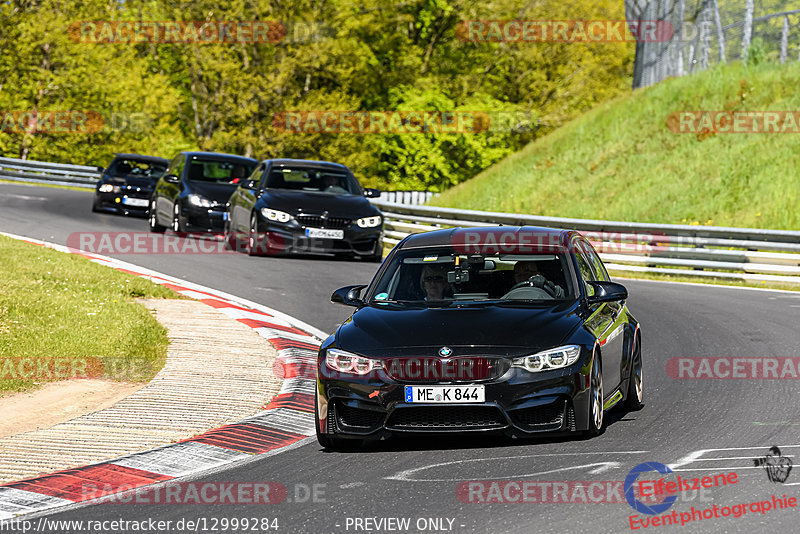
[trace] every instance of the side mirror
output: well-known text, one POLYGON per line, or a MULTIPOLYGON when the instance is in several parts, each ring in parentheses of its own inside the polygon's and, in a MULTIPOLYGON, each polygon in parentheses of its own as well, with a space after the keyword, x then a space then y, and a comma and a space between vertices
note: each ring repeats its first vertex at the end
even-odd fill
POLYGON ((594 288, 594 295, 587 297, 587 303, 592 304, 602 302, 608 302, 621 301, 627 299, 628 295, 627 289, 622 285, 617 283, 604 281, 588 281, 587 284, 594 288))
POLYGON ((97 168, 97 172, 99 173, 103 173, 105 170, 105 168, 103 167, 98 166, 97 168))
POLYGON ((366 188, 365 190, 364 188, 364 196, 368 198, 376 198, 380 197, 381 193, 381 191, 377 189, 370 188, 366 188))
POLYGON ((258 181, 256 180, 246 180, 242 183, 243 187, 249 190, 257 190, 258 188, 258 181))
POLYGON ((172 174, 168 174, 164 176, 164 178, 165 182, 169 183, 176 184, 180 182, 180 180, 177 175, 172 174))
POLYGON ((364 303, 360 296, 361 290, 368 286, 365 285, 353 285, 340 288, 334 291, 331 297, 331 302, 341 304, 352 306, 362 306, 364 303))

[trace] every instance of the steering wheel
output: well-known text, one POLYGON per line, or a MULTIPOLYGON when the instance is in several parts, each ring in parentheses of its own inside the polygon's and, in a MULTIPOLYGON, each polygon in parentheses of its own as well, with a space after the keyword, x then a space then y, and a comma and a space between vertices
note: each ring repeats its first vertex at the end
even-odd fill
POLYGON ((517 289, 525 287, 533 287, 541 289, 552 297, 556 298, 557 290, 555 284, 548 282, 544 276, 540 274, 538 274, 531 277, 527 280, 525 280, 516 284, 508 291, 507 295, 517 289))

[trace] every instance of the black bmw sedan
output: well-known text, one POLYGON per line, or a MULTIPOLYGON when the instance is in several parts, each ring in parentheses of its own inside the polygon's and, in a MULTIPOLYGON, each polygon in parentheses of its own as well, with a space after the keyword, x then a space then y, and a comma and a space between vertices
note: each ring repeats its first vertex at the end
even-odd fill
POLYGON ((316 421, 317 438, 322 446, 333 449, 351 440, 376 439, 404 433, 496 432, 519 436, 558 432, 597 435, 603 430, 604 412, 618 404, 633 410, 642 408, 642 359, 640 326, 626 306, 626 287, 613 282, 591 244, 577 232, 534 227, 449 228, 407 237, 390 253, 370 284, 343 287, 334 292, 331 301, 356 307, 356 311, 321 346, 317 360, 316 421))
POLYGON ((228 200, 237 185, 249 177, 258 163, 255 159, 227 154, 203 152, 182 152, 173 158, 166 173, 159 179, 150 201, 149 227, 152 232, 164 232, 168 227, 177 232, 193 231, 198 232, 223 232, 223 218, 228 200))
POLYGON ((371 261, 380 261, 382 257, 383 216, 365 197, 376 197, 381 193, 373 189, 363 189, 351 171, 345 166, 330 162, 288 159, 274 159, 262 161, 251 177, 236 189, 230 199, 225 230, 229 243, 238 250, 242 249, 252 255, 295 253, 320 253, 352 256, 371 261))
POLYGON ((108 212, 132 215, 146 216, 149 206, 149 200, 157 181, 166 171, 170 161, 163 158, 136 154, 121 154, 116 154, 114 158, 104 171, 96 187, 92 208, 93 212, 108 212))

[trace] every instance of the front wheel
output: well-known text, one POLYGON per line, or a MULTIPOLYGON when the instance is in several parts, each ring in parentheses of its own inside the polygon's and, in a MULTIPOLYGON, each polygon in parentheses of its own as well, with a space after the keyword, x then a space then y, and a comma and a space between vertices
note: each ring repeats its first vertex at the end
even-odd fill
POLYGON ((178 233, 182 232, 183 230, 180 220, 181 215, 180 210, 180 206, 176 199, 176 203, 174 204, 172 228, 173 232, 178 233))
POLYGON ((627 410, 634 411, 639 410, 644 406, 643 399, 643 365, 641 351, 641 340, 637 337, 635 340, 634 352, 632 356, 632 360, 631 371, 628 384, 626 400, 624 406, 627 410))
POLYGON ((586 437, 593 437, 597 436, 602 432, 604 419, 603 406, 603 382, 601 360, 597 355, 592 366, 590 378, 590 395, 589 418, 589 428, 585 433, 586 437))
POLYGON ((317 400, 317 394, 315 393, 314 405, 315 409, 314 413, 315 421, 316 437, 319 445, 328 451, 345 451, 358 449, 361 444, 361 440, 353 439, 345 439, 339 438, 333 435, 325 434, 320 432, 318 420, 319 414, 317 400))
POLYGON ((156 206, 155 200, 152 200, 150 204, 148 221, 149 219, 149 226, 150 232, 157 233, 161 233, 165 232, 167 228, 159 224, 157 219, 156 206))
POLYGON ((268 253, 269 243, 267 233, 260 234, 258 231, 258 221, 256 213, 252 214, 250 224, 246 250, 249 256, 258 256, 265 255, 268 253))

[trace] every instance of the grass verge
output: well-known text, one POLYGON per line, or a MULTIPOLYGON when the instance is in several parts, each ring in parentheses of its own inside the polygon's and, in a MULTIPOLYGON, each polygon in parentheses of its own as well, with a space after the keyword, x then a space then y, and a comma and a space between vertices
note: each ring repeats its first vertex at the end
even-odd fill
POLYGON ((674 133, 670 128, 671 114, 683 111, 733 111, 800 110, 800 62, 781 65, 769 63, 745 67, 738 62, 679 78, 672 78, 601 105, 559 129, 530 144, 475 177, 433 198, 429 205, 552 216, 645 222, 695 224, 796 230, 800 225, 800 136, 796 133, 674 133))
POLYGON ((0 332, 0 395, 30 389, 45 381, 87 376, 134 381, 148 381, 164 366, 168 342, 166 331, 144 306, 136 302, 135 298, 178 298, 177 294, 145 279, 128 275, 78 256, 0 236, 0 332))
POLYGON ((79 191, 92 192, 93 194, 94 189, 90 188, 86 188, 64 185, 54 184, 35 182, 24 182, 12 180, 0 179, 0 183, 4 183, 18 185, 38 186, 79 191))

